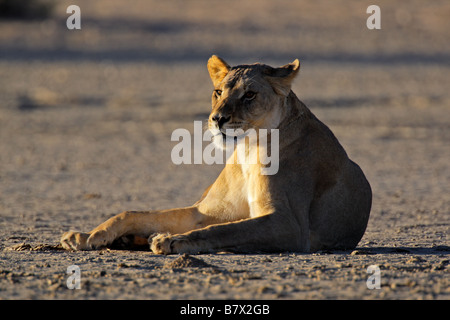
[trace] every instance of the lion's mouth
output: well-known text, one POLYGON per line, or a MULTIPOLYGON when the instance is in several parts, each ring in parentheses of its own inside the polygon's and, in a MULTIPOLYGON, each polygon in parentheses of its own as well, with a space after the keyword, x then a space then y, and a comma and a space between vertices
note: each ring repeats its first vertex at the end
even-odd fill
POLYGON ((222 136, 222 137, 224 140, 232 138, 235 140, 243 138, 248 135, 248 131, 244 131, 244 130, 240 128, 234 129, 227 128, 229 129, 220 129, 220 133, 222 136))
POLYGON ((244 127, 247 127, 247 124, 244 122, 230 122, 220 128, 217 126, 210 126, 209 130, 212 134, 213 140, 219 148, 225 149, 226 145, 230 146, 240 142, 244 138, 248 136, 250 130, 244 130, 244 127))
POLYGON ((230 137, 231 138, 237 139, 245 137, 248 133, 247 131, 243 129, 243 128, 245 124, 244 122, 232 122, 227 124, 221 128, 219 130, 223 137, 224 138, 230 137))
POLYGON ((221 128, 223 129, 209 129, 213 136, 213 140, 218 147, 222 149, 226 149, 226 146, 230 146, 240 142, 242 138, 243 138, 248 135, 248 132, 244 132, 244 130, 240 129, 225 129, 221 128))

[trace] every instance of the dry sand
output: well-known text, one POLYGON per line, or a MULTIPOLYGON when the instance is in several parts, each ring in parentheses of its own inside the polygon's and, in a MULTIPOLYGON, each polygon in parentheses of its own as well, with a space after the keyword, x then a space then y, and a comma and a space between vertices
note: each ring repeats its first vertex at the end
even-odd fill
POLYGON ((65 25, 67 1, 58 1, 54 18, 43 21, 0 21, 0 299, 449 299, 450 125, 450 38, 450 4, 446 1, 377 2, 382 11, 382 30, 371 31, 366 28, 368 2, 328 1, 301 2, 281 1, 143 1, 86 1, 77 1, 82 13, 82 31, 68 31, 65 25), (170 159, 172 131, 177 128, 193 129, 193 121, 207 119, 212 87, 206 69, 206 61, 211 54, 219 54, 231 64, 262 62, 279 66, 299 57, 303 70, 292 88, 318 117, 332 129, 349 154, 364 170, 373 188, 373 206, 367 232, 354 252, 291 253, 238 255, 234 254, 206 254, 194 256, 157 256, 148 251, 106 250, 91 252, 70 252, 59 250, 57 244, 62 233, 70 229, 89 230, 120 211, 178 207, 192 204, 221 171, 221 165, 174 165, 170 159), (81 290, 67 289, 67 267, 78 265, 81 273, 81 290), (366 284, 370 264, 380 266, 381 289, 369 290, 366 284))

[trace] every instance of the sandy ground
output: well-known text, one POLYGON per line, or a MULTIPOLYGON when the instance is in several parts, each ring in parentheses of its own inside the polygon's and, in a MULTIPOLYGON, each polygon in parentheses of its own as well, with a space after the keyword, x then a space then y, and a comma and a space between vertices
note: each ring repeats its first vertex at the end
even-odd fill
POLYGON ((401 4, 378 0, 382 13, 382 30, 367 30, 366 25, 368 2, 328 1, 207 1, 115 1, 87 1, 77 1, 82 13, 82 31, 68 31, 65 25, 67 1, 59 1, 53 18, 42 21, 0 21, 0 299, 449 299, 450 151, 450 96, 448 76, 450 72, 449 1, 409 1, 401 4), (287 253, 263 255, 208 254, 192 257, 155 255, 148 251, 106 250, 91 252, 69 252, 58 250, 57 244, 62 233, 70 229, 89 230, 120 211, 177 207, 193 204, 220 171, 221 165, 173 165, 169 154, 176 143, 169 140, 175 128, 193 129, 193 121, 207 119, 212 87, 206 69, 206 61, 211 54, 219 54, 231 64, 262 62, 279 66, 299 57, 303 70, 292 88, 318 117, 332 129, 352 159, 362 167, 373 188, 373 206, 367 232, 354 252, 287 253), (80 290, 69 290, 67 268, 72 265, 80 267, 80 290), (380 289, 368 289, 369 265, 377 265, 380 270, 380 289))

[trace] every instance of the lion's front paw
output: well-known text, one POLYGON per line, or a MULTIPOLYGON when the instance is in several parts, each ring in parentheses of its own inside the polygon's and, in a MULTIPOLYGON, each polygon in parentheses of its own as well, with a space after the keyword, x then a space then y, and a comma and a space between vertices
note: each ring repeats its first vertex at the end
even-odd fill
POLYGON ((87 245, 91 247, 93 249, 99 249, 106 246, 110 244, 115 240, 115 236, 109 232, 105 230, 100 230, 96 231, 94 230, 91 234, 87 240, 87 245))
POLYGON ((90 235, 90 234, 86 233, 82 233, 73 231, 68 231, 63 234, 61 238, 60 242, 63 248, 67 250, 90 250, 92 249, 90 245, 88 245, 87 241, 90 235))
POLYGON ((157 235, 152 237, 149 242, 151 241, 150 247, 154 254, 167 254, 176 253, 173 250, 172 246, 173 242, 172 236, 169 234, 159 234, 157 235))

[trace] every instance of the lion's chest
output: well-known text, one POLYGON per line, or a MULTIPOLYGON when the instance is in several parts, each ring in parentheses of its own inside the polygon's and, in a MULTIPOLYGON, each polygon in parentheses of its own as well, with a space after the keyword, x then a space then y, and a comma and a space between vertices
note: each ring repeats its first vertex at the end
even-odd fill
POLYGON ((270 197, 268 191, 267 184, 268 186, 267 176, 261 175, 260 172, 260 166, 256 165, 241 165, 244 178, 245 182, 242 192, 244 192, 244 196, 246 196, 249 208, 251 218, 257 217, 265 214, 264 209, 265 205, 270 197))

